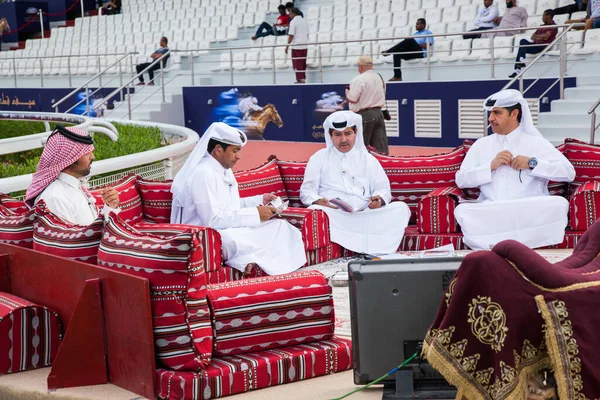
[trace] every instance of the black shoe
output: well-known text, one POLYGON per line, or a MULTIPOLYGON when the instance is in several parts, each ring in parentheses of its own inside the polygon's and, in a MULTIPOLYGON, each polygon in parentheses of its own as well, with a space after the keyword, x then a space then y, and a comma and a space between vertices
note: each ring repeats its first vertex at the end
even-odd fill
POLYGON ((515 70, 510 76, 509 74, 509 78, 514 78, 522 71, 519 69, 515 69, 515 70))

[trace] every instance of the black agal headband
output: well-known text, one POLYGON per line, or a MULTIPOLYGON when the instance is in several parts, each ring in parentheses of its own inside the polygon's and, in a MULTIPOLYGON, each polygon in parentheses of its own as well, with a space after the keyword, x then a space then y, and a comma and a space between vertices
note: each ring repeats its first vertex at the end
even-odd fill
POLYGON ((48 139, 57 133, 73 141, 84 144, 89 145, 93 145, 94 143, 93 139, 90 135, 84 136, 79 135, 72 132, 63 126, 57 124, 55 129, 48 138, 48 139))

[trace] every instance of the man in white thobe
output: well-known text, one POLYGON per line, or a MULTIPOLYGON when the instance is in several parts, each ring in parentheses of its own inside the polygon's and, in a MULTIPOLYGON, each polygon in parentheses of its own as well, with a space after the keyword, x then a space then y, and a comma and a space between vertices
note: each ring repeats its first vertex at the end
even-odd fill
POLYGON ((489 96, 484 103, 484 108, 490 112, 489 121, 495 134, 477 140, 469 151, 456 176, 456 182, 459 188, 480 188, 481 193, 476 202, 464 202, 456 208, 455 215, 464 235, 464 241, 471 249, 488 249, 502 240, 514 239, 532 248, 558 244, 563 241, 568 219, 569 202, 561 196, 550 196, 547 187, 549 181, 570 182, 575 178, 575 170, 571 164, 550 142, 543 138, 533 123, 528 105, 518 90, 505 90, 489 96))
POLYGON ((410 210, 404 202, 390 203, 392 199, 389 180, 378 160, 367 152, 362 135, 363 125, 361 115, 348 111, 340 111, 332 114, 324 121, 326 148, 318 151, 309 159, 300 193, 301 201, 307 206, 323 210, 329 216, 331 240, 354 252, 370 254, 389 254, 397 251, 410 217, 410 210), (349 212, 343 211, 330 202, 340 199, 359 212, 349 212))
MULTIPOLYGON (((94 158, 93 153, 94 149, 93 140, 86 132, 75 128, 57 126, 54 132, 49 136, 32 179, 32 183, 27 190, 25 201, 29 207, 41 200, 44 201, 49 211, 70 223, 84 226, 89 225, 98 217, 99 211, 95 199, 85 187, 85 178, 91 173, 91 165, 94 158)), ((115 188, 104 188, 101 193, 105 204, 101 211, 104 216, 111 212, 119 212, 119 196, 115 188)))
POLYGON ((303 266, 307 262, 301 232, 286 221, 279 219, 272 219, 276 210, 267 204, 276 197, 272 194, 261 195, 240 199, 237 182, 231 169, 240 158, 240 151, 247 141, 246 134, 224 123, 219 122, 212 124, 204 134, 180 171, 175 178, 172 186, 173 200, 171 223, 175 223, 207 226, 216 229, 221 234, 223 254, 227 264, 247 275, 257 266, 270 275, 289 273, 303 266))

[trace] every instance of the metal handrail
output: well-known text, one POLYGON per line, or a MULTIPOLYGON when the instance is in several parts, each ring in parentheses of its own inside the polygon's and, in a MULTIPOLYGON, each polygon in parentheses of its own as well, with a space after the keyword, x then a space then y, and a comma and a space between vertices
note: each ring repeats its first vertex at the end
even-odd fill
MULTIPOLYGON (((161 65, 161 70, 165 68, 163 62, 166 57, 171 55, 171 50, 169 50, 158 58, 148 65, 145 69, 138 73, 126 83, 122 85, 116 89, 107 96, 100 102, 99 101, 98 106, 101 106, 105 104, 113 97, 127 87, 128 97, 128 115, 131 120, 131 103, 129 89, 130 84, 145 73, 152 67, 158 63, 162 64, 161 65)), ((163 100, 165 102, 164 81, 164 70, 161 76, 162 81, 161 84, 163 100)))
POLYGON ((16 57, 13 53, 13 57, 6 57, 6 59, 13 60, 19 60, 36 59, 51 60, 57 58, 63 58, 84 57, 115 56, 135 54, 140 54, 137 52, 131 52, 129 53, 114 53, 100 54, 96 54, 76 55, 78 54, 65 55, 46 57, 39 57, 41 56, 34 57, 30 56, 26 57, 16 57))
MULTIPOLYGON (((83 84, 78 87, 54 104, 55 112, 59 112, 57 107, 64 102, 74 94, 78 93, 81 89, 86 88, 86 101, 90 101, 88 99, 89 95, 87 89, 89 84, 119 63, 127 57, 133 54, 139 54, 136 52, 132 52, 124 55, 112 64, 103 70, 99 72, 83 84)), ((83 100, 79 101, 74 107, 82 103, 83 100)), ((101 88, 98 88, 93 94, 97 92, 101 88)), ((69 111, 73 108, 72 107, 69 111)))
POLYGON ((596 110, 600 104, 600 97, 588 111, 588 114, 591 114, 591 123, 590 140, 590 144, 594 144, 595 140, 595 132, 600 125, 596 126, 596 110))

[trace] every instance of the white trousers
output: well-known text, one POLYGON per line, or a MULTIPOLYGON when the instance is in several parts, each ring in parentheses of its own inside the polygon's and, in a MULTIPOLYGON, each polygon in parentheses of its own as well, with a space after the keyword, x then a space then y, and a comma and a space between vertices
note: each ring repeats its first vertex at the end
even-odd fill
POLYGON ((315 205, 309 207, 322 210, 329 216, 331 241, 339 244, 345 248, 358 253, 375 254, 389 254, 397 252, 411 215, 410 210, 404 202, 394 202, 377 209, 368 209, 354 213, 349 213, 336 209, 315 205))
POLYGON ((464 237, 464 243, 474 250, 489 249, 501 241, 511 239, 518 241, 531 248, 537 248, 562 243, 568 221, 569 202, 565 198, 558 196, 539 196, 521 199, 498 201, 486 201, 474 203, 462 203, 455 209, 455 216, 462 230, 464 237))
POLYGON ((274 219, 263 223, 259 227, 239 228, 231 228, 219 230, 222 239, 223 253, 227 265, 243 272, 249 263, 255 263, 269 275, 285 274, 301 268, 306 262, 306 255, 301 232, 286 221, 279 219, 274 219))

